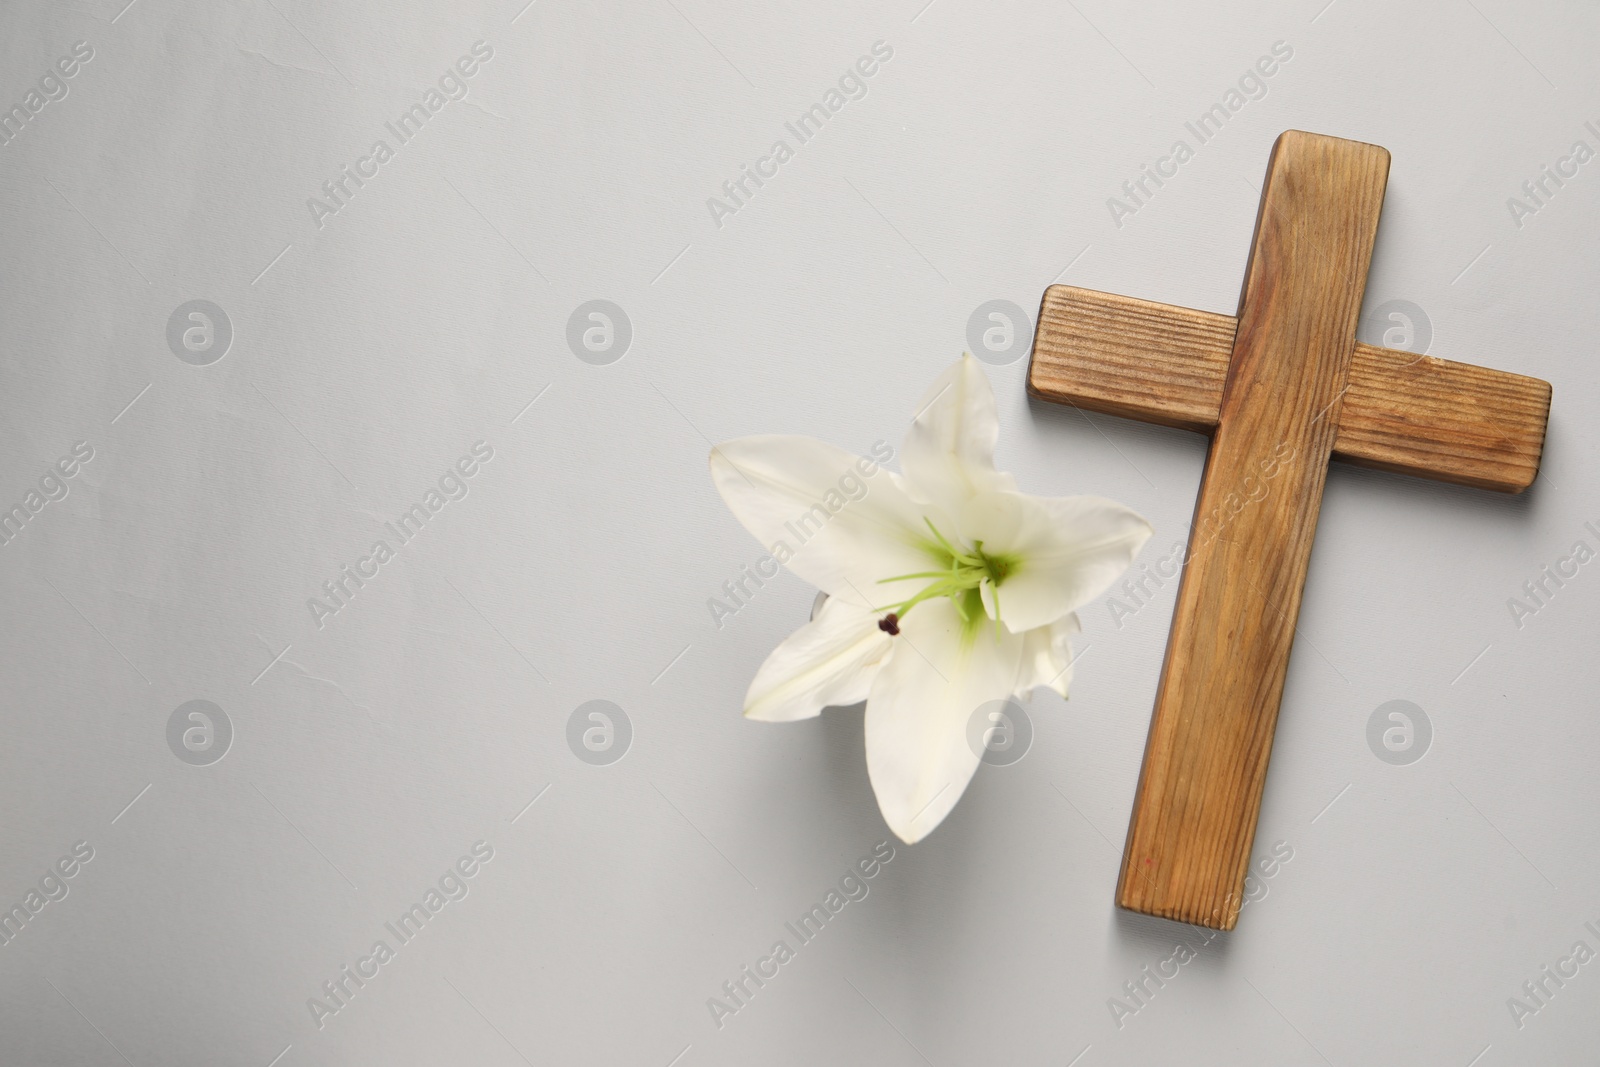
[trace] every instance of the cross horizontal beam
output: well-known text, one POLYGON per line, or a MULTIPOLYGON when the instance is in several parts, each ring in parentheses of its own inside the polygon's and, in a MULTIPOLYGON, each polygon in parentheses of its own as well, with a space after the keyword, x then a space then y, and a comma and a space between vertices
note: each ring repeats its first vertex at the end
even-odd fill
MULTIPOLYGON (((1541 379, 1357 343, 1339 410, 1333 456, 1351 464, 1510 493, 1526 489, 1538 474, 1552 387, 1541 379)), ((1038 397, 1086 409, 1210 434, 1217 427, 1238 320, 1234 317, 1057 284, 1046 289, 1039 314, 1027 388, 1038 397)))

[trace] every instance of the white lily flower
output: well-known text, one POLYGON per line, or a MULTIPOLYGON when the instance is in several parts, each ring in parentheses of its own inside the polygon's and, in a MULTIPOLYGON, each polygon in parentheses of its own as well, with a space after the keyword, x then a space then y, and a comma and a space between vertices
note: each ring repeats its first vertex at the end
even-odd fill
POLYGON ((1042 498, 1019 493, 1012 477, 993 467, 998 424, 993 390, 970 354, 942 374, 922 402, 902 449, 903 476, 808 437, 748 436, 715 447, 709 457, 714 483, 736 517, 783 565, 829 594, 816 617, 780 644, 760 667, 744 699, 746 717, 780 723, 819 715, 822 708, 866 701, 865 744, 869 776, 885 821, 900 839, 913 844, 937 827, 961 797, 981 758, 968 739, 969 720, 985 704, 1045 687, 1067 696, 1076 609, 1102 593, 1122 574, 1153 531, 1141 516, 1114 501, 1092 497, 1042 498))

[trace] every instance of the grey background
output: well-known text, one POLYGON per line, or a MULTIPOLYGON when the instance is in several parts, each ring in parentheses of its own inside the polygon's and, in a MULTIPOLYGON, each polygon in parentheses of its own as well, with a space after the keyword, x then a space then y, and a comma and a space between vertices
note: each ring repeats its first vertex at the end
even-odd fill
MULTIPOLYGON (((96 55, 0 156, 0 505, 11 507, 80 439, 96 456, 0 555, 4 602, 1 903, 10 908, 79 840, 95 855, 0 955, 0 1060, 7 1064, 710 1064, 1577 1063, 1594 1061, 1600 963, 1588 964, 1518 1029, 1506 1001, 1600 922, 1594 648, 1600 564, 1589 564, 1519 629, 1506 602, 1599 521, 1593 417, 1598 161, 1518 228, 1505 202, 1600 119, 1600 13, 1577 3, 963 3, 721 5, 703 0, 422 4, 72 0, 7 4, 0 14, 0 106, 17 102, 77 40, 96 55), (1240 920, 1119 1027, 1107 1002, 1191 932, 1113 909, 1111 896, 1171 610, 1173 585, 1118 629, 1103 602, 1086 608, 1072 701, 1035 697, 1033 749, 1013 767, 983 766, 953 816, 923 844, 898 850, 870 887, 719 1030, 705 1003, 887 834, 865 778, 859 708, 784 727, 742 721, 739 700, 764 654, 807 617, 814 591, 785 574, 718 629, 705 602, 761 552, 715 496, 705 467, 709 443, 752 432, 802 432, 860 451, 901 438, 920 392, 965 347, 969 314, 995 298, 1030 310, 1052 280, 1225 312, 1233 310, 1269 145, 1289 126, 1384 144, 1394 163, 1366 307, 1401 298, 1426 309, 1434 354, 1539 376, 1556 389, 1543 477, 1520 499, 1340 467, 1331 473, 1257 841, 1294 850, 1240 920), (495 458, 321 630, 305 604, 480 439, 495 458), (454 901, 319 1030, 308 1001, 480 839, 496 850, 454 901), (880 39, 895 56, 737 215, 716 226, 705 203, 880 39), (1280 39, 1295 56, 1147 205, 1115 227, 1105 203, 1280 39), (305 205, 480 38, 495 57, 320 230, 305 205), (225 308, 235 336, 225 359, 194 367, 167 348, 168 315, 193 298, 225 308), (617 302, 634 326, 624 359, 592 366, 566 348, 567 316, 594 298, 617 302), (213 700, 233 722, 232 750, 209 767, 180 762, 165 739, 174 708, 213 700), (634 736, 625 759, 596 767, 567 748, 568 716, 597 698, 625 708, 634 736), (1409 767, 1376 759, 1365 738, 1372 710, 1400 698, 1426 710, 1433 747, 1409 767)), ((1028 401, 1024 360, 986 369, 1000 397, 1001 463, 1037 494, 1107 494, 1155 524, 1145 563, 1183 539, 1205 454, 1201 438, 1028 401)))

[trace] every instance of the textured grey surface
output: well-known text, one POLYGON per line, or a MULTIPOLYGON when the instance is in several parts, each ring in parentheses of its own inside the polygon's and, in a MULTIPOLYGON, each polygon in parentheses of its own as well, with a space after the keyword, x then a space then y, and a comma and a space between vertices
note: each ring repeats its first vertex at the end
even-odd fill
MULTIPOLYGON (((1600 951, 1595 705, 1596 563, 1515 619, 1507 601, 1600 527, 1594 456, 1597 162, 1517 219, 1506 201, 1595 132, 1600 15, 1577 3, 1063 3, 722 6, 702 0, 437 4, 17 0, 0 11, 0 105, 21 104, 79 40, 94 52, 0 151, 0 505, 42 505, 0 554, 5 623, 0 904, 38 907, 0 952, 0 1063, 11 1064, 714 1064, 1573 1063, 1593 1061, 1600 966, 1570 957, 1575 941, 1600 951), (1172 605, 1172 585, 1118 626, 1106 602, 1087 608, 1073 699, 1035 698, 1033 749, 1013 766, 984 766, 946 825, 893 857, 808 945, 784 930, 887 836, 865 779, 859 709, 785 727, 743 722, 739 699, 765 652, 806 617, 814 591, 784 575, 717 627, 706 602, 761 554, 711 490, 708 443, 752 432, 805 432, 863 452, 881 437, 896 446, 924 386, 967 345, 969 315, 993 299, 1032 309, 1052 279, 1212 310, 1233 310, 1268 148, 1290 126, 1384 144, 1394 161, 1367 309, 1400 299, 1425 309, 1433 354, 1542 376, 1556 388, 1544 477, 1520 499, 1342 468, 1331 473, 1257 841, 1262 875, 1236 932, 1207 944, 1179 926, 1115 911, 1111 896, 1172 605), (335 614, 316 620, 307 603, 443 480, 452 498, 335 614), (1433 729, 1425 758, 1400 766, 1368 748, 1368 718, 1392 699, 1421 707, 1433 729), (633 336, 620 361, 580 361, 566 342, 573 310, 594 299, 624 308, 633 336), (599 765, 569 748, 569 718, 589 700, 613 701, 632 726, 625 758, 599 765), (168 319, 189 300, 211 300, 232 324, 230 349, 174 356, 168 319), (1281 40, 1293 53, 1207 144, 1185 130, 1281 40), (893 53, 804 145, 787 128, 881 40, 893 53), (387 129, 482 40, 493 53, 405 144, 387 129), (1106 201, 1183 138, 1195 155, 1118 226, 1106 201), (720 1027, 707 1003, 783 938, 795 954, 720 1027), (781 138, 793 152, 732 215, 706 204, 781 138), (306 201, 357 163, 375 172, 318 221, 306 201), (377 969, 333 1014, 308 1005, 346 966, 377 969), (436 914, 405 943, 386 927, 442 883, 436 914), (213 701, 233 728, 221 760, 221 718, 168 720, 192 700, 213 701), (1547 965, 1577 970, 1536 1000, 1522 989, 1547 965), (67 480, 47 474, 80 441, 94 452, 67 480)), ((1184 536, 1205 451, 1199 437, 1029 402, 1021 360, 987 368, 1001 400, 1000 462, 1036 494, 1102 493, 1137 507, 1157 526, 1146 563, 1184 536)))

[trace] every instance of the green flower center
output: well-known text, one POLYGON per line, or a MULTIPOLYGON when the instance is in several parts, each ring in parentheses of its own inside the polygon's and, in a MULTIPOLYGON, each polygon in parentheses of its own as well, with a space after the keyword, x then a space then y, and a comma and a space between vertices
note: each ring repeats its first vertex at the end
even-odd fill
POLYGON ((997 634, 1001 622, 999 590, 1007 577, 1018 569, 1022 560, 1014 554, 984 552, 982 541, 975 541, 970 548, 959 548, 948 539, 925 517, 933 539, 921 541, 921 545, 935 560, 937 569, 880 579, 880 584, 923 579, 929 583, 906 600, 876 609, 889 611, 896 622, 921 602, 941 596, 950 598, 967 627, 971 628, 987 615, 980 587, 986 582, 991 585, 997 634))

